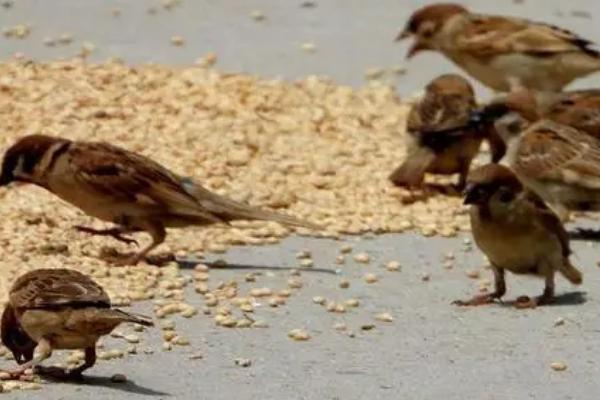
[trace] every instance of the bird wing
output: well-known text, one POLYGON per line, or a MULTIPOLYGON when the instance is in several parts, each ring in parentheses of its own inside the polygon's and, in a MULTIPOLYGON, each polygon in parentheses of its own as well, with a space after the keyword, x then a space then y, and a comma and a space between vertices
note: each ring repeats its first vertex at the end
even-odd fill
POLYGON ((20 277, 13 285, 10 292, 10 303, 17 309, 56 308, 71 306, 78 307, 91 306, 110 308, 110 299, 102 287, 86 276, 74 270, 64 269, 39 269, 27 273, 20 277))
POLYGON ((408 126, 408 131, 432 132, 445 130, 453 128, 466 126, 469 122, 472 110, 476 107, 474 100, 471 96, 467 97, 463 95, 450 94, 450 95, 433 94, 431 95, 426 95, 419 104, 415 106, 409 115, 408 126))
POLYGON ((573 128, 547 120, 543 120, 530 126, 522 135, 514 167, 525 176, 535 179, 558 182, 581 187, 587 189, 600 189, 600 141, 585 133, 573 128))
POLYGON ((194 196, 187 192, 182 182, 182 178, 170 171, 151 159, 106 143, 76 143, 69 152, 71 168, 77 182, 89 190, 103 196, 108 196, 120 202, 130 202, 153 207, 167 214, 188 215, 203 219, 209 222, 223 222, 220 218, 197 202, 194 196))
POLYGON ((535 210, 539 220, 545 229, 553 233, 560 242, 563 256, 568 257, 571 253, 569 241, 569 236, 560 219, 545 203, 538 195, 531 191, 525 191, 525 198, 535 210))
POLYGON ((600 90, 582 90, 559 94, 557 99, 546 107, 545 117, 556 122, 577 128, 584 131, 600 140, 600 90))
POLYGON ((493 56, 504 53, 549 54, 569 52, 583 52, 598 58, 598 52, 592 48, 594 43, 572 32, 553 25, 534 22, 523 19, 498 16, 473 14, 457 42, 457 46, 463 51, 473 53, 482 56, 493 56))

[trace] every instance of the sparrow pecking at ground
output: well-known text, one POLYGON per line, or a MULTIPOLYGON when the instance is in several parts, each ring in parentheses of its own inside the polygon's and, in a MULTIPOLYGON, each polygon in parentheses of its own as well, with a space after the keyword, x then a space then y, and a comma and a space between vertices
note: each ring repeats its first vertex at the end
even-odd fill
POLYGON ((96 343, 100 337, 109 334, 120 324, 126 322, 149 326, 153 326, 152 321, 147 317, 131 314, 111 307, 110 299, 102 287, 78 271, 65 269, 38 269, 24 274, 15 281, 9 293, 9 301, 2 315, 1 338, 2 342, 13 354, 20 366, 12 371, 8 371, 12 377, 18 377, 30 369, 40 373, 68 379, 80 378, 83 371, 93 366, 96 360, 96 343), (51 356, 52 351, 58 349, 84 349, 85 353, 84 363, 80 366, 70 370, 54 367, 44 367, 39 364, 51 356))
POLYGON ((560 91, 567 85, 574 80, 600 70, 600 53, 593 48, 594 43, 566 30, 549 24, 534 22, 517 18, 472 13, 462 5, 451 3, 436 3, 419 9, 413 13, 397 40, 413 37, 414 41, 407 54, 408 59, 421 51, 428 50, 440 52, 473 77, 495 91, 506 92, 521 87, 545 91, 560 91))
POLYGON ((133 256, 119 263, 125 265, 135 265, 165 240, 167 227, 181 227, 222 223, 242 219, 275 221, 281 223, 318 230, 320 226, 289 216, 252 207, 212 193, 190 179, 181 177, 148 158, 107 143, 73 141, 62 138, 39 135, 32 135, 21 138, 5 152, 0 179, 0 187, 16 181, 35 184, 44 188, 91 216, 116 224, 114 228, 102 230, 78 226, 79 230, 91 234, 111 236, 126 243, 136 243, 124 234, 145 231, 152 237, 152 243, 133 256))
MULTIPOLYGON (((456 74, 446 74, 435 79, 427 85, 424 97, 412 109, 409 115, 407 125, 407 155, 403 163, 388 178, 397 186, 417 187, 422 185, 425 173, 444 174, 459 174, 459 189, 463 188, 472 160, 477 155, 483 138, 491 136, 478 129, 469 127, 450 132, 453 128, 467 125, 470 117, 477 106, 473 89, 467 80, 456 74)), ((504 154, 504 145, 500 139, 494 142, 490 141, 493 161, 498 161, 504 154)))
POLYGON ((550 303, 554 300, 554 272, 559 272, 572 283, 579 285, 582 281, 582 273, 569 262, 570 251, 568 235, 558 218, 536 194, 527 190, 512 171, 503 165, 488 164, 471 171, 465 192, 464 204, 471 205, 470 218, 473 235, 476 243, 490 261, 495 276, 495 290, 491 293, 476 296, 466 301, 458 300, 453 303, 463 306, 469 306, 486 304, 502 297, 506 293, 505 270, 518 274, 536 275, 545 279, 545 289, 540 297, 519 301, 516 305, 532 307, 550 303))

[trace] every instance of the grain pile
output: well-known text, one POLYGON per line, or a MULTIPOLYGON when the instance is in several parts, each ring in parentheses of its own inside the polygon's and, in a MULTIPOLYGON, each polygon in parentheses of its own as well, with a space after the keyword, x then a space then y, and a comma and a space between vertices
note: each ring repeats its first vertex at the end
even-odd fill
MULTIPOLYGON (((0 63, 0 119, 2 123, 1 152, 21 135, 39 133, 74 139, 108 141, 150 157, 178 173, 194 178, 210 189, 247 203, 269 207, 327 226, 327 231, 319 234, 329 237, 368 232, 399 232, 415 229, 425 235, 453 236, 468 225, 458 197, 419 196, 392 186, 386 176, 404 157, 402 131, 409 106, 399 101, 392 88, 374 82, 357 90, 313 77, 293 83, 218 72, 203 66, 176 68, 150 65, 133 68, 117 62, 95 65, 76 60, 40 64, 22 61, 0 63)), ((227 282, 208 288, 206 270, 198 270, 193 277, 183 276, 175 265, 160 269, 148 266, 111 269, 97 256, 105 245, 123 251, 127 248, 111 239, 86 236, 73 230, 72 225, 103 225, 37 187, 23 186, 0 190, 0 298, 5 300, 10 282, 28 268, 71 267, 80 269, 103 284, 116 304, 126 305, 134 301, 154 299, 156 316, 165 318, 174 313, 191 318, 197 311, 185 302, 183 288, 194 281, 197 294, 204 295, 208 310, 219 326, 261 326, 261 321, 234 319, 231 307, 250 312, 255 297, 270 297, 273 308, 284 303, 287 296, 302 285, 292 276, 288 289, 275 293, 237 293, 237 283, 227 282), (225 298, 228 305, 216 307, 225 298)), ((266 222, 238 222, 232 227, 219 226, 173 230, 159 250, 181 254, 225 251, 229 245, 272 243, 289 234, 291 229, 266 222)), ((185 345, 186 339, 174 333, 165 333, 165 349, 172 345, 185 345)))

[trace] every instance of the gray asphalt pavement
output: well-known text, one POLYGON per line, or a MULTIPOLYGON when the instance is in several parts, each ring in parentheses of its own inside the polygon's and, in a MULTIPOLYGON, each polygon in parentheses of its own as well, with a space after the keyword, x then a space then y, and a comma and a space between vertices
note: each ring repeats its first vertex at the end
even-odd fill
MULTIPOLYGON (((467 310, 450 306, 451 301, 477 292, 477 281, 467 278, 466 271, 485 265, 478 250, 465 251, 464 237, 453 239, 427 238, 406 234, 346 238, 357 251, 367 251, 373 260, 367 267, 349 260, 338 275, 303 272, 304 287, 281 309, 262 307, 255 313, 270 324, 270 328, 241 330, 218 328, 210 318, 177 319, 177 328, 191 340, 192 346, 162 352, 160 331, 152 332, 141 346, 156 349, 153 355, 140 354, 98 364, 84 385, 66 384, 45 385, 43 391, 14 393, 13 397, 27 399, 117 399, 151 397, 159 399, 362 399, 593 400, 600 391, 600 276, 597 245, 574 242, 574 262, 584 270, 585 284, 577 289, 558 277, 559 302, 555 305, 521 312, 503 304, 467 310), (362 306, 343 314, 328 313, 310 300, 317 295, 339 300, 356 297, 362 306), (309 342, 292 342, 286 333, 293 328, 307 328, 313 337, 309 342), (442 256, 450 250, 457 255, 452 270, 442 267, 442 256), (394 259, 402 264, 402 272, 387 272, 381 264, 394 259), (116 372, 125 373, 131 382, 113 385, 108 378, 116 372), (381 279, 375 284, 365 284, 361 277, 366 272, 377 272, 381 279), (395 316, 392 323, 375 321, 373 316, 385 310, 395 316), (341 321, 357 334, 354 339, 332 327, 341 321), (562 361, 569 367, 563 373, 551 370, 551 362, 562 361), (233 360, 240 357, 253 361, 249 368, 237 367, 233 360), (352 281, 349 289, 338 289, 340 279, 352 281), (375 323, 375 329, 362 332, 360 325, 375 323), (190 361, 189 354, 200 352, 203 358, 190 361), (564 319, 563 325, 554 326, 557 319, 564 319)), ((17 51, 43 61, 77 54, 83 41, 95 44, 91 62, 118 56, 133 64, 151 62, 180 65, 189 64, 207 52, 217 52, 219 69, 292 79, 312 74, 327 75, 341 83, 360 86, 366 68, 406 65, 407 75, 391 76, 400 94, 409 94, 440 73, 456 69, 437 55, 423 55, 407 65, 402 58, 407 45, 392 42, 412 9, 427 2, 399 0, 316 0, 313 8, 302 8, 300 0, 184 0, 169 12, 156 1, 128 0, 16 0, 11 8, 0 8, 0 26, 4 28, 27 22, 33 30, 24 40, 0 38, 0 53, 5 58, 17 51), (42 40, 72 33, 72 44, 47 47, 42 40), (169 39, 178 34, 186 40, 182 47, 173 46, 169 39), (314 42, 317 51, 308 54, 300 48, 303 43, 314 42), (258 23, 249 16, 256 9, 267 17, 258 23), (111 15, 118 8, 120 16, 111 15)), ((599 37, 600 5, 596 0, 526 0, 521 4, 509 0, 481 1, 461 1, 479 11, 518 15, 560 24, 594 40, 599 37)), ((228 261, 297 267, 296 251, 310 249, 318 267, 334 269, 340 242, 294 237, 276 246, 235 248, 224 256, 228 261)), ((522 294, 534 295, 542 290, 542 281, 510 276, 507 300, 522 294)), ((274 288, 286 285, 288 270, 262 272, 258 283, 274 288)), ((225 280, 245 272, 234 270, 211 271, 211 281, 225 280)), ((578 87, 597 85, 598 76, 578 82, 578 87)), ((125 347, 124 342, 109 338, 110 346, 125 347)), ((200 307, 200 296, 189 296, 200 307)), ((149 305, 137 309, 148 312, 149 305)))

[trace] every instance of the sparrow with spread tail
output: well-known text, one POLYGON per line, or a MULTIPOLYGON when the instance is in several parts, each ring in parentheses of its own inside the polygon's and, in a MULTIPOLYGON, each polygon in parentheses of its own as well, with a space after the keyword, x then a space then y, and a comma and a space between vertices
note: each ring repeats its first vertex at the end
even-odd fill
POLYGON ((453 303, 463 306, 482 305, 501 298, 506 293, 505 270, 518 274, 536 275, 545 279, 545 289, 540 297, 519 301, 516 305, 533 307, 550 303, 554 300, 554 274, 559 272, 572 283, 579 285, 582 281, 582 274, 569 260, 570 251, 568 235, 558 218, 536 194, 527 190, 512 171, 503 165, 487 164, 472 171, 469 176, 463 203, 471 205, 470 218, 473 235, 476 243, 490 261, 495 276, 495 290, 491 293, 476 296, 466 301, 460 300, 453 303))
POLYGON ((38 269, 24 274, 15 281, 9 293, 9 301, 2 315, 1 336, 2 342, 13 354, 20 367, 10 372, 11 376, 18 377, 28 369, 68 379, 79 378, 84 371, 94 365, 96 360, 96 343, 100 337, 109 334, 120 324, 126 322, 149 326, 153 326, 152 321, 147 317, 131 314, 111 307, 110 299, 102 287, 86 276, 74 270, 62 269, 38 269), (54 367, 43 367, 39 364, 50 357, 55 349, 84 349, 85 355, 84 363, 80 366, 70 370, 54 367))
POLYGON ((179 176, 149 158, 107 143, 75 141, 42 135, 32 135, 21 138, 5 152, 0 179, 0 187, 16 181, 35 184, 44 188, 90 215, 118 225, 112 229, 98 230, 87 227, 75 227, 81 231, 93 234, 111 236, 126 243, 136 243, 124 234, 145 230, 152 238, 152 243, 133 256, 119 263, 125 265, 135 265, 166 239, 166 228, 227 222, 242 219, 275 221, 285 224, 313 229, 322 229, 318 225, 303 221, 293 217, 255 208, 212 193, 190 179, 179 176))
POLYGON ((403 163, 388 178, 398 186, 418 187, 422 185, 425 173, 442 174, 459 174, 459 189, 463 188, 472 160, 477 154, 484 136, 490 140, 493 162, 498 161, 504 154, 504 144, 500 139, 493 141, 490 137, 491 130, 483 130, 469 127, 456 131, 444 133, 456 127, 465 126, 477 106, 473 89, 467 80, 456 74, 447 74, 436 78, 426 86, 425 95, 412 109, 409 115, 407 125, 407 155, 403 163))
POLYGON ((569 31, 549 24, 534 22, 517 18, 472 13, 462 5, 451 3, 437 3, 420 8, 412 14, 397 40, 413 37, 415 41, 409 50, 407 56, 409 58, 422 51, 429 50, 440 52, 474 78, 495 91, 506 92, 519 87, 523 87, 546 91, 560 91, 567 85, 574 80, 600 70, 600 53, 593 48, 595 44, 569 31))

